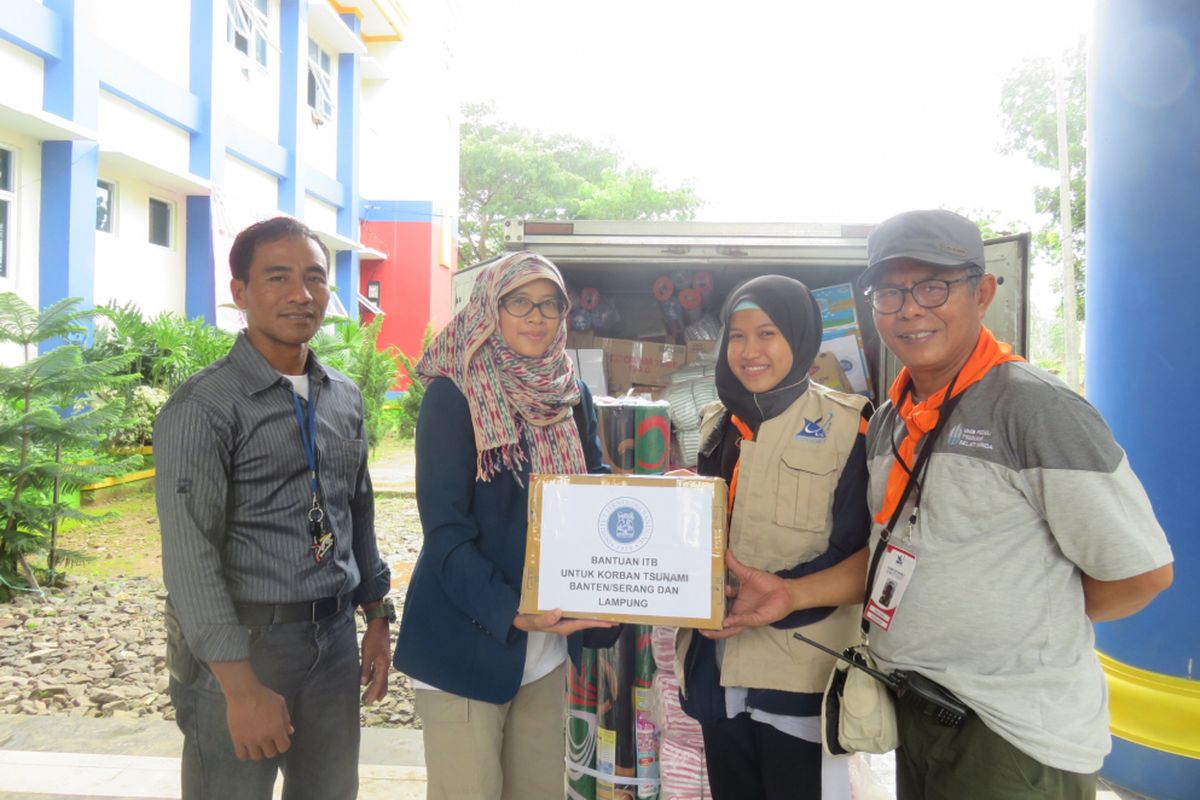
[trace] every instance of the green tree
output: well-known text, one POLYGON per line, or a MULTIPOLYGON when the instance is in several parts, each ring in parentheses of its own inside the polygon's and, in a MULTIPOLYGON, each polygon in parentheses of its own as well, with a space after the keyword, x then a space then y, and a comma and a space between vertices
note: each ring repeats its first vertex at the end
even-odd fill
POLYGON ((569 219, 691 219, 700 203, 692 188, 663 189, 658 186, 652 169, 622 165, 619 153, 580 138, 559 134, 549 135, 525 129, 497 119, 491 104, 470 104, 464 107, 460 138, 460 263, 465 265, 492 258, 502 250, 502 221, 508 218, 569 219))
MULTIPOLYGON (((1002 82, 1000 106, 1005 129, 1001 145, 1002 152, 1023 154, 1035 164, 1054 171, 1054 177, 1035 189, 1035 209, 1050 216, 1050 220, 1034 237, 1035 248, 1054 263, 1061 263, 1060 202, 1057 125, 1055 94, 1055 66, 1052 57, 1029 58, 1002 82)), ((1082 40, 1063 55, 1066 90, 1066 115, 1070 184, 1070 201, 1078 319, 1083 319, 1083 297, 1086 247, 1086 45, 1082 40)))
POLYGON ((80 310, 77 297, 61 300, 40 313, 14 293, 0 294, 0 341, 19 345, 24 360, 13 367, 0 366, 0 584, 0 596, 6 596, 19 580, 35 591, 40 587, 30 556, 46 554, 49 579, 53 581, 57 561, 69 561, 74 554, 57 552, 55 538, 59 520, 66 518, 85 519, 92 518, 61 501, 63 488, 78 487, 129 469, 129 461, 79 464, 73 456, 94 460, 96 451, 107 430, 121 422, 122 403, 114 402, 95 407, 79 407, 77 400, 120 381, 133 356, 121 355, 85 363, 80 346, 66 343, 41 356, 33 356, 37 344, 52 340, 71 340, 85 333, 84 321, 93 312, 80 310))

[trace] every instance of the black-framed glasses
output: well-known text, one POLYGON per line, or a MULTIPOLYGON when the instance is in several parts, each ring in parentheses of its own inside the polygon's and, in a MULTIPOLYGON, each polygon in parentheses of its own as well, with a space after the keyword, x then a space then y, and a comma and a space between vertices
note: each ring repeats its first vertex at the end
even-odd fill
POLYGON ((970 274, 960 278, 949 280, 931 278, 920 281, 908 288, 886 286, 870 290, 868 294, 872 306, 876 312, 883 314, 891 314, 899 312, 903 308, 906 293, 911 295, 918 306, 927 309, 931 309, 943 306, 948 300, 951 288, 955 284, 980 278, 980 274, 970 274))
POLYGON ((537 303, 522 295, 504 297, 500 302, 501 307, 513 317, 522 318, 530 315, 536 308, 544 319, 554 320, 561 318, 565 312, 567 307, 566 301, 559 297, 548 298, 537 303))

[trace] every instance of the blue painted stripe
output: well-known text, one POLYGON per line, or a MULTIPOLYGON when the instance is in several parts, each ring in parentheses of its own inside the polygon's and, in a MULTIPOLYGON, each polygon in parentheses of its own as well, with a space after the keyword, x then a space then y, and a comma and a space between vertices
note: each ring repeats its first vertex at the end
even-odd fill
POLYGON ((43 110, 73 121, 88 128, 94 128, 97 124, 99 95, 97 78, 98 70, 95 31, 88 27, 76 24, 76 0, 45 0, 45 8, 56 15, 62 25, 62 44, 59 58, 45 61, 43 72, 43 110))
POLYGON ((308 0, 280 0, 280 66, 278 143, 285 153, 284 167, 279 176, 278 193, 278 208, 287 214, 298 215, 303 211, 304 191, 304 177, 299 170, 299 114, 301 99, 298 77, 306 74, 307 52, 307 40, 301 41, 302 22, 307 16, 308 0))
POLYGON ((431 201, 405 201, 369 200, 363 199, 360 214, 362 221, 381 222, 430 222, 439 214, 431 201))
MULTIPOLYGON (((358 142, 359 138, 361 97, 359 76, 361 59, 357 53, 342 53, 338 59, 337 113, 337 177, 344 189, 342 203, 337 216, 338 233, 357 241, 360 237, 359 182, 358 142)), ((359 288, 359 257, 357 252, 348 252, 338 256, 338 285, 343 302, 352 318, 359 319, 357 295, 359 288)), ((341 19, 356 36, 360 34, 361 22, 354 14, 342 14, 341 19)))
POLYGON ((213 228, 212 199, 207 196, 189 196, 186 200, 186 250, 185 312, 188 318, 203 318, 208 324, 215 324, 216 318, 215 287, 216 275, 215 257, 212 232, 213 228))
POLYGON ((343 250, 336 253, 335 268, 335 284, 338 295, 351 318, 357 320, 359 316, 358 302, 357 298, 358 290, 358 281, 359 261, 357 252, 343 250))
MULTIPOLYGON (((345 188, 341 182, 309 166, 305 166, 303 173, 305 189, 307 193, 339 209, 344 208, 345 188)), ((338 233, 356 238, 358 237, 343 231, 339 228, 338 233)))
POLYGON ((213 0, 191 0, 189 43, 189 88, 197 103, 197 124, 191 134, 189 145, 189 167, 191 172, 219 184, 223 178, 224 149, 221 145, 223 138, 213 111, 214 103, 214 15, 213 0))
POLYGON ((143 110, 169 123, 184 129, 191 133, 199 130, 202 123, 201 106, 197 96, 163 78, 145 65, 112 48, 104 48, 100 60, 100 87, 143 110))
MULTIPOLYGON (((81 298, 85 308, 93 304, 95 249, 95 190, 98 172, 99 146, 94 142, 72 141, 44 141, 41 147, 41 206, 39 238, 39 304, 42 309, 69 296, 81 298)), ((61 342, 51 341, 40 344, 39 352, 47 352, 61 342)))
POLYGON ((282 178, 287 174, 288 162, 288 153, 282 146, 231 120, 227 122, 224 131, 226 147, 228 152, 243 161, 278 178, 282 178))
POLYGON ((61 59, 65 49, 65 24, 63 18, 48 7, 31 0, 4 0, 4 13, 0 25, 0 38, 37 55, 45 59, 61 59))

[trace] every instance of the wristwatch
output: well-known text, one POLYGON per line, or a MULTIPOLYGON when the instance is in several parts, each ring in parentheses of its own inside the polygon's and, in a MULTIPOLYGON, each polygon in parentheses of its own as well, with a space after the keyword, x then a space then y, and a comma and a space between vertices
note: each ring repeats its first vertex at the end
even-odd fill
POLYGON ((397 616, 393 600, 389 597, 385 597, 379 604, 371 608, 366 608, 362 609, 363 616, 365 621, 369 622, 375 619, 386 618, 390 624, 394 624, 397 620, 397 616))

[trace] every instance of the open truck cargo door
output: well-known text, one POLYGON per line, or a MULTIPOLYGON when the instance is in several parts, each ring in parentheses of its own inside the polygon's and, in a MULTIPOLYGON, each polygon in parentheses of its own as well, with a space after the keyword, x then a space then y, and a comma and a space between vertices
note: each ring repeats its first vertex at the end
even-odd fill
MULTIPOLYGON (((815 290, 854 282, 866 267, 866 240, 872 225, 825 223, 727 223, 682 221, 508 220, 503 224, 505 252, 532 250, 556 263, 570 288, 590 287, 631 302, 649 297, 656 278, 675 271, 708 271, 713 277, 713 293, 717 306, 735 286, 753 277, 772 273, 794 277, 815 290)), ((986 322, 1000 340, 1011 342, 1017 354, 1028 355, 1028 302, 1029 234, 1023 234, 986 241, 987 269, 998 277, 998 292, 986 322)), ((853 300, 876 403, 883 397, 901 365, 880 343, 865 297, 855 288, 853 300)), ((458 271, 453 278, 453 299, 455 312, 465 303, 485 262, 458 271)), ((636 332, 625 338, 642 338, 636 332)))

